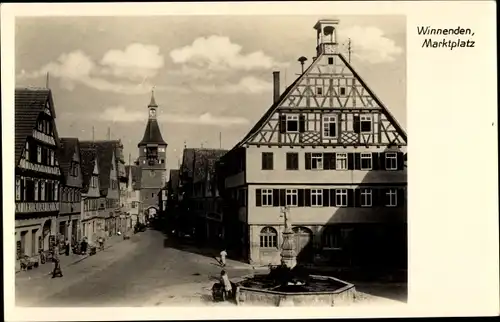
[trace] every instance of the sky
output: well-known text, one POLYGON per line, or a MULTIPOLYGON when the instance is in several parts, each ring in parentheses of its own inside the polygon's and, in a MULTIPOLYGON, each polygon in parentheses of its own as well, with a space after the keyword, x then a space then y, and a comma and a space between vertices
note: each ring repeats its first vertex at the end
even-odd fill
POLYGON ((272 104, 272 71, 281 71, 281 92, 298 77, 301 67, 297 59, 301 56, 308 57, 307 66, 315 55, 316 34, 313 28, 318 19, 340 19, 338 34, 342 53, 347 56, 347 38, 351 39, 351 65, 406 130, 406 22, 404 16, 169 16, 142 17, 31 17, 17 18, 15 42, 16 86, 46 87, 48 73, 56 111, 56 125, 60 137, 77 137, 82 140, 91 140, 93 126, 95 140, 108 138, 108 127, 111 139, 121 139, 124 145, 124 154, 127 164, 129 153, 133 162, 138 155, 137 143, 142 139, 148 116, 148 105, 153 87, 156 101, 159 106, 158 115, 161 132, 167 144, 167 169, 177 168, 184 146, 231 149, 250 129, 272 104))

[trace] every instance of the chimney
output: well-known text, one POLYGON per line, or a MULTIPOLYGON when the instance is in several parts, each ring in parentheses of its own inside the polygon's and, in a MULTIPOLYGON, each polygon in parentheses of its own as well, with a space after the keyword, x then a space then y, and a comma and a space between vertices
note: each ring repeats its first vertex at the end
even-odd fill
POLYGON ((276 103, 278 100, 280 96, 280 72, 278 71, 274 71, 273 74, 273 103, 276 103))

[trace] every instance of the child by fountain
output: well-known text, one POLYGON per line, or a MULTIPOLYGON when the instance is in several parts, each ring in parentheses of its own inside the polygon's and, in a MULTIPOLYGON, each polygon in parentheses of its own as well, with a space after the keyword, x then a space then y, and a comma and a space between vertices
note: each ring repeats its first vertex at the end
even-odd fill
POLYGON ((228 276, 226 272, 223 269, 221 272, 221 283, 224 289, 224 300, 227 300, 231 295, 232 290, 232 286, 228 276))

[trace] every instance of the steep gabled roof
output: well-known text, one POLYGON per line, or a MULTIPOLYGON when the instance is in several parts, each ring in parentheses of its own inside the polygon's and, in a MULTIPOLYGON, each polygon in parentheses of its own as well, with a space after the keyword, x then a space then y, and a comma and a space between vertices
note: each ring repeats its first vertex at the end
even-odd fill
MULTIPOLYGON (((288 87, 285 90, 280 96, 278 100, 272 104, 272 105, 256 123, 248 133, 232 150, 241 147, 246 143, 254 136, 258 134, 260 130, 264 127, 266 123, 274 114, 279 108, 282 103, 287 99, 289 95, 313 69, 320 60, 323 54, 316 58, 306 70, 288 87)), ((397 132, 403 138, 406 143, 407 137, 405 132, 387 108, 369 88, 360 76, 356 72, 343 56, 343 55, 339 53, 332 56, 338 56, 353 75, 354 78, 364 87, 374 100, 380 107, 383 113, 386 117, 393 125, 397 132)))
POLYGON ((168 184, 169 189, 171 189, 172 190, 168 193, 172 193, 176 194, 178 190, 179 186, 179 171, 181 170, 175 169, 171 169, 170 172, 168 184))
MULTIPOLYGON (((41 112, 43 112, 46 105, 48 102, 52 117, 55 119, 56 116, 52 97, 52 93, 50 89, 46 88, 26 87, 19 87, 15 89, 15 164, 17 165, 19 161, 27 139, 31 134, 36 125, 37 120, 41 112)), ((54 135, 57 144, 57 135, 56 128, 54 125, 54 135)))
POLYGON ((81 164, 82 178, 82 192, 87 193, 89 188, 90 182, 94 168, 97 156, 95 149, 87 147, 80 149, 81 164))
POLYGON ((131 167, 132 177, 132 186, 133 190, 138 190, 140 189, 141 175, 141 171, 139 167, 140 166, 132 165, 129 165, 125 166, 127 177, 127 182, 130 171, 129 170, 131 167))
POLYGON ((227 150, 217 149, 195 149, 194 154, 194 170, 193 181, 194 183, 206 180, 209 167, 209 162, 215 162, 227 152, 227 150))
POLYGON ((57 153, 60 166, 63 173, 66 178, 70 175, 71 162, 75 153, 80 153, 79 148, 79 143, 77 138, 60 138, 59 148, 57 153))
MULTIPOLYGON (((110 185, 110 177, 112 158, 114 152, 115 154, 115 147, 116 141, 111 140, 109 141, 80 141, 80 150, 94 149, 98 156, 99 176, 100 190, 107 190, 110 185)), ((115 170, 117 164, 115 155, 115 170)))
POLYGON ((195 149, 191 148, 185 148, 183 152, 183 157, 181 166, 180 171, 181 175, 186 174, 188 178, 192 178, 193 177, 194 157, 195 149))

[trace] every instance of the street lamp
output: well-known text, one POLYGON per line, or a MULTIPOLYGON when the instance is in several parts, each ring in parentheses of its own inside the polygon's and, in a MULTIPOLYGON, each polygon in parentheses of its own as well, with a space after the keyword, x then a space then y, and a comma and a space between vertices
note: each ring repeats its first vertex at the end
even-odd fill
POLYGON ((291 269, 295 267, 297 263, 295 250, 294 239, 294 235, 293 231, 289 222, 289 212, 290 210, 288 206, 283 206, 285 207, 281 207, 281 215, 284 219, 284 227, 282 248, 281 255, 281 263, 291 269))

